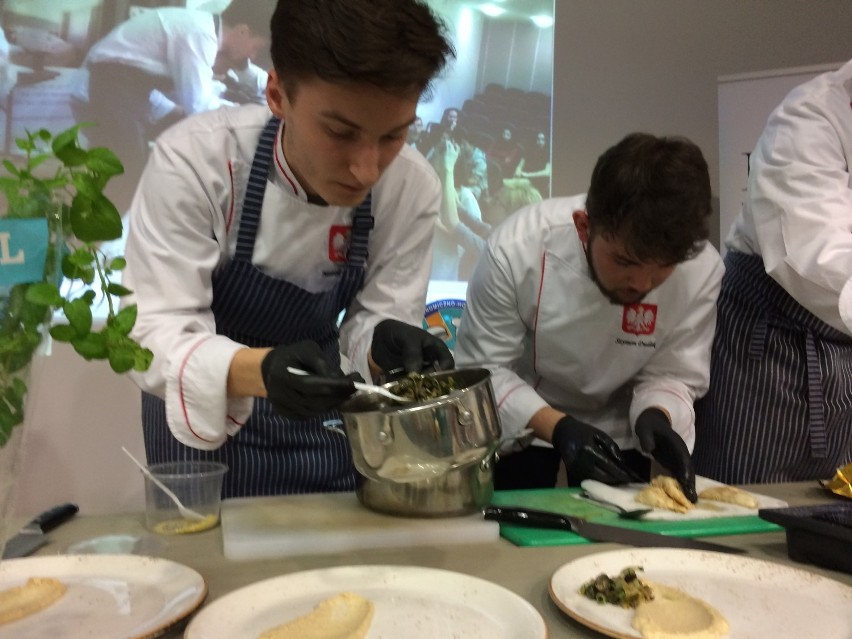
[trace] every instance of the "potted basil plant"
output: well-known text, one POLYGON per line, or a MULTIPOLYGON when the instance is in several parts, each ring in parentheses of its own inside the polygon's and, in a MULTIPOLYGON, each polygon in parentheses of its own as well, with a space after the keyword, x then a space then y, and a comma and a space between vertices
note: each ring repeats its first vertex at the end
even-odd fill
POLYGON ((118 157, 107 148, 82 149, 78 136, 80 124, 54 135, 43 128, 15 141, 23 156, 3 159, 0 175, 0 192, 4 197, 5 210, 0 210, 0 452, 18 426, 24 422, 30 365, 49 332, 53 340, 69 343, 85 360, 107 360, 114 372, 145 371, 150 365, 153 354, 130 337, 137 313, 135 304, 119 308, 117 299, 132 293, 115 279, 125 265, 123 257, 106 254, 100 244, 122 236, 122 218, 113 203, 103 193, 109 179, 124 172, 118 157), (94 322, 92 310, 97 305, 106 305, 106 320, 101 324, 94 322))

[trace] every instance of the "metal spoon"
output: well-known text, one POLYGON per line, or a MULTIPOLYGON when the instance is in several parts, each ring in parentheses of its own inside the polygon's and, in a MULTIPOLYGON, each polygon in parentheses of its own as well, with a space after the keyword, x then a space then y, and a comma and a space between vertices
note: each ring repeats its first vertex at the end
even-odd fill
POLYGON ((647 513, 654 509, 648 508, 641 508, 628 510, 614 503, 610 502, 594 497, 585 491, 581 491, 577 496, 581 499, 594 503, 617 513, 620 518, 631 519, 638 519, 647 513))
MULTIPOLYGON (((395 394, 381 386, 359 382, 354 382, 355 389, 362 391, 379 394, 400 403, 408 403, 414 400, 410 398, 395 394)), ((293 374, 300 375, 311 375, 306 371, 288 366, 287 371, 293 374)))
POLYGON ((122 449, 147 477, 167 495, 176 505, 181 515, 186 519, 200 521, 205 519, 205 516, 185 506, 175 494, 157 478, 151 473, 149 469, 138 460, 122 445, 122 449))

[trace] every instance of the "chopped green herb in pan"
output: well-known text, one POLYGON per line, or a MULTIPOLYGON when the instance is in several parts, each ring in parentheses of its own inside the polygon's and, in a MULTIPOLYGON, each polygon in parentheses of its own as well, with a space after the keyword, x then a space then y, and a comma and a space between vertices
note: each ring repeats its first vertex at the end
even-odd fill
POLYGON ((391 389, 396 394, 401 395, 416 401, 424 401, 444 396, 458 389, 458 386, 454 378, 450 377, 439 379, 433 377, 425 376, 419 373, 411 372, 391 389))

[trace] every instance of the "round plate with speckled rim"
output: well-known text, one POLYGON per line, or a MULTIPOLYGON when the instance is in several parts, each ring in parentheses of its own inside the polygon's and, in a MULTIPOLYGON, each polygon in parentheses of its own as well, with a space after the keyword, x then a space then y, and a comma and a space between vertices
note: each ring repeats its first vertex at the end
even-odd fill
POLYGON ((140 639, 158 636, 199 607, 207 594, 207 584, 199 573, 184 565, 166 559, 122 554, 81 554, 77 555, 41 556, 3 560, 0 564, 0 591, 22 585, 31 577, 55 578, 68 587, 66 592, 55 602, 42 610, 20 620, 0 625, 0 639, 43 639, 50 637, 77 639, 108 636, 140 639))
POLYGON ((596 602, 580 594, 582 584, 602 573, 612 576, 629 566, 642 566, 640 577, 681 590, 710 604, 726 618, 730 627, 729 639, 752 637, 794 637, 804 639, 847 636, 852 625, 852 587, 803 569, 737 555, 692 550, 657 548, 638 548, 597 553, 573 560, 556 570, 550 581, 550 596, 560 609, 578 622, 605 635, 619 639, 641 639, 642 635, 631 626, 633 610, 596 602))
POLYGON ((346 591, 357 593, 373 602, 376 611, 365 639, 431 639, 457 637, 468 639, 547 639, 547 630, 542 617, 532 605, 518 595, 490 581, 446 570, 411 566, 363 565, 312 570, 279 576, 244 587, 218 599, 201 610, 191 621, 186 630, 185 639, 226 639, 258 637, 264 632, 308 613, 323 600, 346 591))

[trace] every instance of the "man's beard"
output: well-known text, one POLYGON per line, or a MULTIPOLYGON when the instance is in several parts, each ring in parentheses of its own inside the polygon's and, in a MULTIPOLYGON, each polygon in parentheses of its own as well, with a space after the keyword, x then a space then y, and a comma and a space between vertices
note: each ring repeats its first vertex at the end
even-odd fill
POLYGON ((623 306, 635 304, 641 301, 645 298, 646 294, 641 295, 636 300, 626 301, 619 298, 615 292, 604 287, 598 277, 591 257, 591 251, 592 237, 590 236, 588 241, 583 247, 592 281, 595 283, 601 293, 611 304, 623 306))

